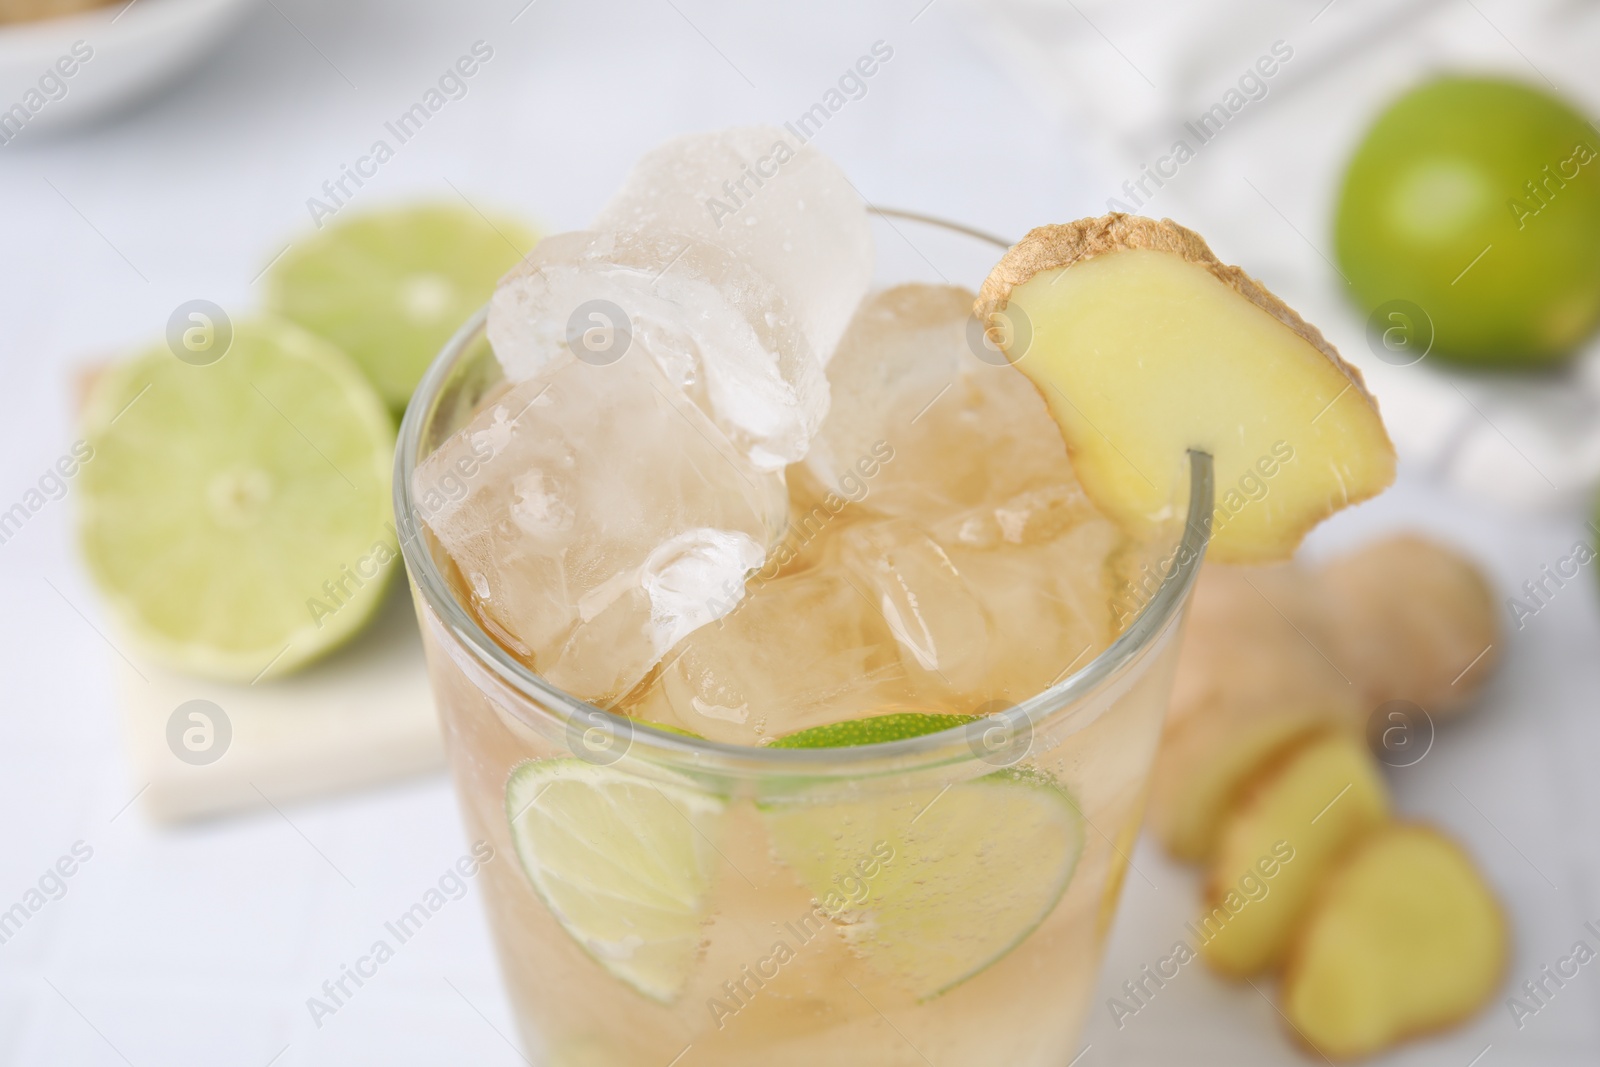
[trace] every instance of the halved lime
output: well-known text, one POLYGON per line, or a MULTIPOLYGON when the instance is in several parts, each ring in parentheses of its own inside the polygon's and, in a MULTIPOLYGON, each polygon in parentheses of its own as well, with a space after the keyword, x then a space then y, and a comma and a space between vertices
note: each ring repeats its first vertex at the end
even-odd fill
POLYGON ((725 802, 689 786, 649 780, 617 769, 570 757, 524 763, 515 769, 507 783, 507 812, 518 857, 537 894, 562 926, 601 966, 642 994, 664 1005, 673 1002, 687 983, 699 951, 718 856, 713 843, 725 802))
MULTIPOLYGON (((937 996, 987 968, 1025 940, 1053 910, 1073 875, 1084 845, 1083 818, 1071 796, 1050 776, 1026 768, 1009 768, 945 786, 836 798, 836 787, 818 786, 816 802, 801 795, 760 805, 777 852, 840 927, 851 949, 869 966, 922 1001, 937 996)), ((912 713, 857 720, 855 733, 883 743, 973 721, 977 717, 912 713)), ((827 732, 843 738, 845 724, 832 724, 791 735, 785 747, 819 747, 827 732)))
POLYGON ((268 273, 268 305, 279 314, 336 343, 354 359, 392 408, 402 411, 426 367, 458 327, 489 299, 499 278, 533 247, 537 236, 524 224, 504 217, 486 217, 467 207, 421 205, 363 215, 335 222, 311 238, 294 243, 268 273))
POLYGON ((200 367, 181 361, 163 346, 110 368, 96 381, 84 413, 84 436, 93 452, 81 475, 80 538, 88 570, 134 641, 159 660, 189 673, 243 682, 288 671, 334 648, 359 629, 379 603, 397 551, 389 484, 395 435, 390 416, 372 388, 337 348, 287 323, 265 320, 236 324, 231 346, 218 361, 200 367))

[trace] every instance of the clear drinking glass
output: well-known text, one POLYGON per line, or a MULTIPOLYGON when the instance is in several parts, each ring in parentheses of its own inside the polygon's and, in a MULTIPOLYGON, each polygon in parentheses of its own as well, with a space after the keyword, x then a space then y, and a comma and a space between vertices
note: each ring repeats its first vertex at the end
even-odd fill
MULTIPOLYGON (((885 744, 814 750, 747 747, 706 741, 612 715, 557 689, 506 653, 458 600, 448 577, 451 564, 424 527, 411 487, 415 465, 462 425, 501 377, 478 315, 451 340, 419 386, 401 427, 394 483, 402 540, 447 749, 470 837, 495 848, 480 877, 508 990, 530 1061, 560 1067, 899 1065, 1057 1067, 1072 1060, 1141 815, 1175 664, 1181 616, 1209 536, 1212 490, 1210 457, 1192 454, 1189 490, 1168 544, 1152 547, 1136 616, 1106 650, 1042 693, 970 725, 885 744), (512 820, 532 821, 547 853, 582 859, 537 883, 520 858, 512 820)), ((937 219, 879 210, 880 282, 945 281, 977 286, 1005 243, 937 219)))

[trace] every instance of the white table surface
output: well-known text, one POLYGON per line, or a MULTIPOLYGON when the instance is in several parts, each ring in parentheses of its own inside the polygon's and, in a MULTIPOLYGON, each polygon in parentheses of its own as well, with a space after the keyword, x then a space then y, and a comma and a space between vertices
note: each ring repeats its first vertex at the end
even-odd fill
MULTIPOLYGON (((311 223, 304 202, 480 38, 495 50, 465 99, 451 103, 359 192, 358 207, 428 195, 523 211, 553 231, 585 224, 640 151, 679 131, 787 118, 804 110, 876 39, 891 43, 895 57, 819 136, 868 198, 962 219, 1001 234, 1102 210, 1108 176, 1054 109, 1030 107, 968 11, 949 3, 754 5, 687 0, 581 4, 573 0, 413 2, 273 0, 249 14, 236 37, 176 89, 113 123, 0 148, 0 361, 0 509, 11 505, 72 442, 69 375, 82 362, 156 339, 178 303, 203 296, 243 315, 258 302, 257 272, 311 223)), ((112 683, 115 638, 72 556, 72 494, 43 508, 0 552, 0 910, 81 840, 94 855, 0 952, 0 1064, 519 1064, 477 897, 452 902, 339 1012, 316 1028, 304 1004, 468 848, 443 776, 173 831, 145 821, 116 730, 112 683)), ((1509 984, 1534 977, 1600 921, 1600 714, 1600 625, 1595 574, 1584 574, 1505 645, 1506 666, 1476 714, 1443 730, 1429 758, 1390 777, 1403 810, 1444 825, 1467 842, 1512 910, 1518 939, 1509 984)), ((1193 874, 1166 863, 1146 841, 1136 857, 1080 1064, 1301 1063, 1258 991, 1215 981, 1195 963, 1119 1031, 1103 998, 1170 947, 1195 901, 1193 874)), ((1578 510, 1525 516, 1450 496, 1406 468, 1396 490, 1318 531, 1314 552, 1403 525, 1432 529, 1477 552, 1507 592, 1589 533, 1578 510)), ((1385 1063, 1458 1067, 1515 1064, 1591 1065, 1600 1059, 1600 966, 1590 965, 1519 1031, 1502 1002, 1461 1031, 1408 1047, 1385 1063)), ((1301 291, 1318 264, 1302 246, 1297 271, 1265 279, 1314 304, 1327 295, 1301 291)), ((1360 344, 1358 318, 1323 323, 1337 342, 1360 344)), ((1326 218, 1302 218, 1299 228, 1325 234, 1326 218)), ((1231 235, 1209 233, 1226 259, 1231 235)))

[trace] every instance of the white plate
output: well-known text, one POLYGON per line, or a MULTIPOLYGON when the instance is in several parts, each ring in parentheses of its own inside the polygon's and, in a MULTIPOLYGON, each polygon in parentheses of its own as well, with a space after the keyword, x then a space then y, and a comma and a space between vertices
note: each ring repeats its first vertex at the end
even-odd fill
POLYGON ((67 17, 0 26, 0 147, 30 139, 42 130, 82 122, 136 102, 193 65, 238 19, 255 0, 133 0, 67 17))

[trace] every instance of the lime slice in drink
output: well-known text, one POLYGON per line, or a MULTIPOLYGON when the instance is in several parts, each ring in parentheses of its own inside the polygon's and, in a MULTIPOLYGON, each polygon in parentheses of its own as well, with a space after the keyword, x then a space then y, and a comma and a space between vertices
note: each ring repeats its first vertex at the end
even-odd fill
POLYGON ((202 366, 182 362, 163 346, 110 368, 96 381, 84 413, 84 437, 94 452, 81 473, 80 538, 88 570, 133 641, 155 658, 188 673, 242 682, 284 673, 334 648, 362 627, 380 601, 397 553, 389 490, 394 434, 390 415, 369 384, 339 350, 287 323, 270 320, 236 324, 231 345, 219 360, 202 366))
POLYGON ((686 985, 699 952, 717 856, 713 843, 725 802, 685 785, 654 781, 571 757, 525 763, 515 768, 507 784, 507 811, 517 855, 537 894, 563 927, 601 966, 645 996, 664 1004, 672 1003, 686 985))
POLYGON ((391 407, 402 411, 427 366, 458 327, 489 299, 499 278, 526 254, 537 238, 526 226, 505 218, 487 218, 468 208, 442 205, 423 205, 336 221, 311 238, 294 243, 268 273, 268 302, 273 311, 338 344, 355 360, 391 407))
MULTIPOLYGON (((974 779, 909 791, 862 792, 851 798, 839 798, 836 788, 818 786, 813 801, 801 795, 761 806, 778 853, 837 924, 854 952, 874 969, 921 1000, 931 999, 984 970, 1020 944, 1053 910, 1069 882, 1084 846, 1083 819, 1070 795, 1050 777, 1032 769, 1008 768, 974 779)), ((924 734, 974 717, 912 715, 860 720, 859 729, 879 742, 924 734), (889 736, 888 718, 902 718, 900 736, 889 736)), ((824 747, 805 742, 840 727, 836 723, 785 738, 787 747, 824 747)))
POLYGON ((813 727, 775 740, 770 747, 804 749, 848 747, 902 740, 964 725, 975 720, 977 716, 942 713, 895 712, 813 727))

